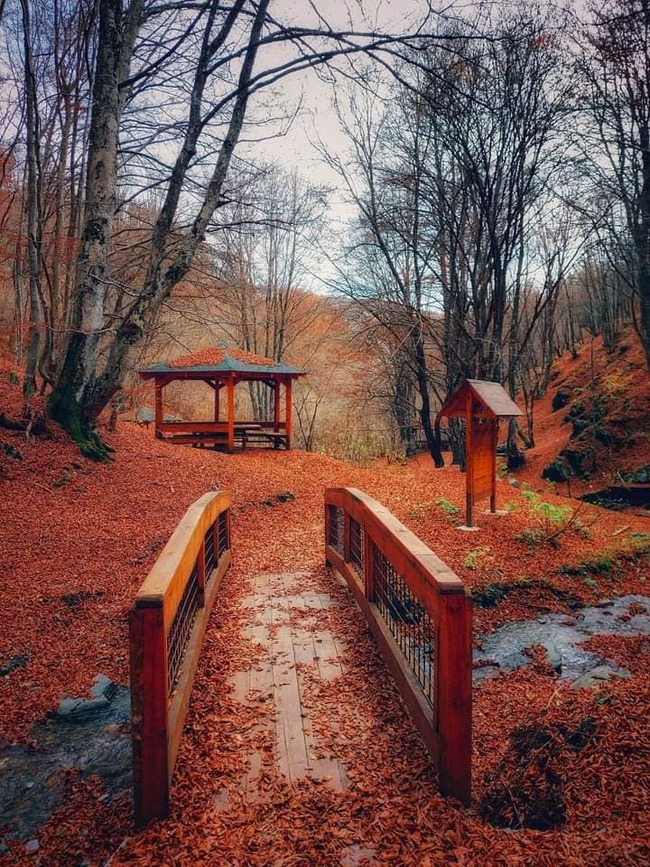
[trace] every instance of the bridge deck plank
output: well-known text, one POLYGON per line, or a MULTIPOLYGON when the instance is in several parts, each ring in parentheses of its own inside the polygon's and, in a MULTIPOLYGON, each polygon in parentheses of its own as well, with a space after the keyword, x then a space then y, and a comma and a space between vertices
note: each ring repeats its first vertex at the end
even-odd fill
MULTIPOLYGON (((310 698, 312 687, 320 681, 329 681, 342 675, 341 650, 333 634, 323 624, 320 617, 333 603, 327 594, 294 591, 292 575, 262 575, 251 580, 252 595, 245 600, 245 607, 250 613, 249 622, 245 628, 245 636, 261 650, 261 656, 248 669, 237 672, 232 679, 236 700, 246 704, 270 701, 271 712, 260 720, 260 729, 272 730, 275 740, 275 759, 278 771, 293 782, 309 778, 340 791, 348 787, 344 765, 320 743, 310 698)), ((251 751, 247 758, 249 768, 241 786, 250 802, 258 799, 257 784, 264 772, 264 758, 259 752, 251 751)))

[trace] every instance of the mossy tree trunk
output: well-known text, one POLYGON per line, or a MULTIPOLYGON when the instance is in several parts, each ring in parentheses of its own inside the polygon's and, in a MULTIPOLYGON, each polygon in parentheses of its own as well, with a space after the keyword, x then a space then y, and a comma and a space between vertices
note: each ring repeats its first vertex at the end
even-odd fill
POLYGON ((95 432, 96 418, 119 387, 119 378, 110 384, 99 382, 97 374, 99 345, 106 326, 104 311, 107 292, 108 260, 116 201, 119 123, 123 101, 120 96, 120 78, 123 73, 124 23, 121 0, 99 0, 98 46, 89 140, 89 154, 86 184, 86 210, 79 257, 77 261, 76 288, 70 323, 70 336, 60 376, 48 401, 48 413, 65 428, 86 455, 101 460, 107 460, 109 451, 95 432))
POLYGON ((236 23, 243 3, 237 3, 214 39, 213 30, 220 6, 214 2, 207 11, 203 45, 197 64, 190 101, 189 118, 184 141, 171 173, 165 199, 153 230, 145 282, 116 326, 106 318, 107 287, 109 283, 108 260, 116 201, 119 126, 126 96, 124 83, 128 79, 131 56, 143 14, 143 0, 133 0, 123 13, 120 0, 100 0, 97 67, 94 83, 86 190, 86 214, 76 278, 76 294, 72 313, 70 335, 62 370, 48 403, 49 414, 67 430, 87 456, 106 461, 110 451, 96 433, 96 419, 120 387, 136 347, 143 340, 174 286, 186 275, 219 202, 245 116, 254 64, 270 0, 261 0, 253 17, 227 130, 200 209, 179 251, 170 258, 168 245, 187 173, 196 152, 198 140, 206 122, 202 115, 203 96, 211 63, 236 23), (101 347, 110 325, 112 337, 101 347), (105 361, 100 365, 100 345, 105 361))

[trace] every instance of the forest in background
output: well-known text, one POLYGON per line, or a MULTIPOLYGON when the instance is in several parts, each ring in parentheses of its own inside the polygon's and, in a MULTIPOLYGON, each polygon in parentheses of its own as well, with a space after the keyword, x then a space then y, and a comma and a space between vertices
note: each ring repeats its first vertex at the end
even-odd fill
MULTIPOLYGON (((508 432, 508 461, 513 468, 521 461, 520 448, 534 446, 533 402, 547 392, 553 360, 596 334, 612 349, 625 326, 635 328, 650 362, 650 9, 646 0, 615 0, 578 12, 549 5, 483 3, 473 10, 426 10, 412 32, 387 34, 354 21, 337 28, 323 17, 315 24, 278 4, 208 4, 98 3, 79 0, 9 3, 2 5, 2 58, 6 97, 2 102, 0 196, 0 323, 16 363, 24 366, 23 393, 47 393, 49 411, 91 455, 106 457, 95 431, 96 418, 109 404, 117 411, 145 403, 135 367, 223 341, 309 370, 294 398, 299 445, 347 457, 412 453, 422 437, 437 464, 442 460, 435 411, 465 377, 501 381, 527 412, 508 432), (320 151, 356 214, 338 236, 329 217, 334 191, 264 159, 264 137, 286 131, 292 109, 277 94, 283 79, 308 70, 334 82, 336 114, 347 145, 345 152, 320 151)), ((200 415, 202 397, 183 388, 170 408, 186 416, 200 415)), ((455 460, 462 462, 462 435, 451 425, 448 433, 455 460)))

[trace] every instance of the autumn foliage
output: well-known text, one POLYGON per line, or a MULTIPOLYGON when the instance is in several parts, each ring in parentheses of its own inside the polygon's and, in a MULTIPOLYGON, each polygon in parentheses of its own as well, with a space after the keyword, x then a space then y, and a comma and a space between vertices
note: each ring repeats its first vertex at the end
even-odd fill
MULTIPOLYGON (((0 660, 23 653, 27 663, 0 680, 0 737, 6 743, 31 744, 31 727, 55 707, 62 695, 83 695, 97 672, 128 684, 127 613, 135 592, 188 505, 212 487, 233 492, 233 568, 225 581, 208 630, 172 790, 172 817, 136 835, 131 825, 131 793, 109 799, 100 779, 70 775, 67 799, 38 834, 40 863, 54 865, 100 864, 347 865, 617 865, 645 863, 650 857, 650 743, 646 719, 650 700, 649 643, 643 639, 592 639, 593 647, 628 668, 634 677, 575 692, 537 659, 527 668, 489 680, 474 691, 474 798, 471 810, 439 797, 431 765, 358 612, 344 589, 323 566, 322 490, 331 485, 358 486, 382 502, 457 572, 475 594, 474 639, 505 622, 563 610, 615 595, 648 592, 648 560, 637 549, 648 518, 590 507, 552 544, 525 535, 540 525, 530 502, 504 479, 498 485, 498 505, 509 510, 501 518, 479 514, 480 534, 462 534, 457 528, 464 495, 464 476, 453 466, 434 472, 429 458, 360 467, 305 452, 250 452, 226 455, 166 444, 136 425, 120 423, 115 433, 101 432, 117 450, 114 465, 98 465, 83 458, 54 423, 47 433, 26 439, 25 431, 0 428, 0 479, 5 507, 1 532, 3 557, 0 660), (318 614, 318 624, 340 638, 345 679, 307 681, 307 694, 322 755, 336 756, 346 769, 348 790, 339 793, 325 780, 292 785, 273 767, 272 722, 275 710, 268 700, 238 703, 232 682, 239 670, 257 665, 258 651, 248 636, 250 582, 256 575, 294 572, 294 591, 328 594, 336 604, 318 614), (522 803, 541 792, 560 818, 553 828, 520 827, 522 803), (252 797, 244 784, 251 754, 261 755, 262 768, 252 797), (610 565, 584 579, 579 568, 606 554, 610 565), (294 498, 280 503, 274 495, 289 490, 294 498)), ((22 417, 19 382, 5 363, 0 370, 0 403, 7 418, 22 417)), ((7 865, 34 863, 23 844, 7 838, 8 851, 0 857, 7 865)), ((544 502, 576 508, 538 480, 533 485, 544 502)))

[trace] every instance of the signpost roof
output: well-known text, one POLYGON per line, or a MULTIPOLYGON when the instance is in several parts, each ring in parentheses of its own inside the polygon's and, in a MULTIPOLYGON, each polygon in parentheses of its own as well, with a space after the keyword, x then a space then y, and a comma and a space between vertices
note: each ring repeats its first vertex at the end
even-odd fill
POLYGON ((509 418, 523 415, 523 413, 510 397, 500 383, 490 381, 466 379, 445 403, 439 412, 439 416, 456 417, 465 417, 467 413, 467 400, 469 395, 479 403, 486 412, 496 418, 509 418))

